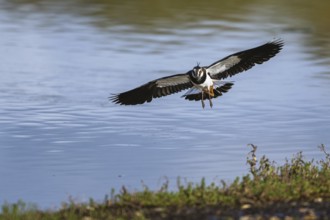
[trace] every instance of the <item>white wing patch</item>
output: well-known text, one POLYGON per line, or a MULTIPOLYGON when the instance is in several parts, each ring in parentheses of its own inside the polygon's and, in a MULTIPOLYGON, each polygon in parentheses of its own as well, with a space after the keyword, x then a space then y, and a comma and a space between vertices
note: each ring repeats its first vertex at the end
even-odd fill
POLYGON ((207 71, 208 72, 212 75, 214 75, 225 71, 226 70, 227 70, 233 66, 239 63, 242 60, 239 57, 235 56, 231 56, 227 58, 226 58, 215 63, 208 68, 207 71))
POLYGON ((197 94, 201 92, 201 89, 194 87, 190 88, 184 95, 180 96, 183 97, 194 94, 197 94))
POLYGON ((222 86, 228 83, 232 83, 233 85, 234 81, 227 81, 217 80, 213 80, 214 86, 214 88, 217 88, 222 86))
POLYGON ((178 75, 180 76, 175 76, 164 78, 159 79, 156 83, 158 87, 163 87, 174 86, 176 85, 188 83, 190 81, 188 75, 178 75))

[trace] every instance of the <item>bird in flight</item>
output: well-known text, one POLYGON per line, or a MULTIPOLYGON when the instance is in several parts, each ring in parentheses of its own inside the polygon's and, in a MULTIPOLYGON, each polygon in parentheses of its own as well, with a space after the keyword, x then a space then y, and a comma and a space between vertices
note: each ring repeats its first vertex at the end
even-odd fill
POLYGON ((151 102, 153 98, 158 98, 179 92, 183 90, 190 89, 182 96, 187 100, 201 101, 203 109, 205 107, 204 100, 208 98, 211 109, 213 105, 212 99, 216 98, 227 92, 233 86, 232 82, 223 81, 223 80, 236 74, 247 70, 251 68, 256 64, 261 64, 273 57, 281 50, 284 44, 283 40, 277 39, 257 47, 239 52, 235 53, 215 62, 208 66, 201 66, 198 64, 191 70, 185 73, 178 74, 164 77, 151 81, 134 89, 114 95, 109 98, 112 102, 122 105, 133 105, 142 104, 146 102, 151 102))

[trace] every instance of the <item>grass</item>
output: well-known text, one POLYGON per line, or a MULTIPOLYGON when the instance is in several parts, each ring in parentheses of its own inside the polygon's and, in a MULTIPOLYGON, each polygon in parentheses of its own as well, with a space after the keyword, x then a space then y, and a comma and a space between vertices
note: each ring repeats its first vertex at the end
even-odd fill
POLYGON ((81 219, 85 220, 104 219, 134 219, 138 220, 147 219, 235 219, 241 217, 248 219, 277 217, 278 218, 301 218, 310 219, 321 218, 325 219, 330 218, 330 154, 326 150, 324 146, 320 146, 320 150, 324 152, 324 159, 306 161, 301 151, 282 165, 278 166, 263 155, 258 161, 256 155, 257 146, 251 145, 252 150, 248 155, 247 161, 250 171, 241 178, 237 177, 232 183, 228 184, 224 181, 208 184, 203 179, 198 183, 182 183, 179 178, 177 191, 169 191, 169 182, 165 182, 159 190, 153 191, 145 186, 142 191, 130 192, 124 187, 117 193, 113 190, 111 194, 107 196, 103 202, 95 202, 92 198, 87 204, 78 204, 72 201, 64 204, 60 210, 54 211, 50 210, 44 211, 20 201, 14 204, 3 204, 0 219, 17 220, 32 220, 47 219, 51 220, 64 219, 76 220, 81 219))

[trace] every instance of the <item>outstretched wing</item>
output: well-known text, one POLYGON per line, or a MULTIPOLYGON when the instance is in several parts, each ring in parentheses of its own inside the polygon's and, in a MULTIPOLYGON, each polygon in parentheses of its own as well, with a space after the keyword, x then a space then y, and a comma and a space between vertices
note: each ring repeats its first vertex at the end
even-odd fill
POLYGON ((224 79, 228 77, 252 68, 256 64, 261 64, 266 61, 275 56, 283 47, 284 43, 280 38, 276 40, 272 41, 258 47, 236 53, 228 56, 212 64, 206 68, 208 73, 210 73, 211 78, 216 79, 224 79))
MULTIPOLYGON (((230 82, 228 82, 214 89, 214 97, 210 97, 213 98, 217 98, 218 96, 222 96, 222 94, 228 92, 228 90, 230 90, 234 84, 230 82)), ((187 100, 193 101, 192 100, 198 101, 202 99, 202 93, 200 92, 198 93, 185 95, 181 97, 185 97, 186 101, 187 100)), ((206 93, 204 93, 203 96, 204 96, 203 99, 209 99, 209 95, 206 93)))
POLYGON ((165 77, 151 81, 141 86, 123 93, 117 94, 108 98, 116 104, 125 105, 131 105, 142 104, 146 102, 151 102, 153 98, 157 98, 179 92, 179 91, 187 89, 193 86, 189 78, 189 74, 179 74, 165 77))

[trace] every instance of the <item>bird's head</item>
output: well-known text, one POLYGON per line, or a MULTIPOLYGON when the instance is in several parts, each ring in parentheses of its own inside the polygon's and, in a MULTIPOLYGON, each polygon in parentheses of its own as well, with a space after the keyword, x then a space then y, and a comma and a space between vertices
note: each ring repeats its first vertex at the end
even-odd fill
POLYGON ((198 66, 195 66, 192 70, 192 76, 197 79, 201 79, 204 75, 205 73, 206 75, 206 69, 204 68, 199 66, 199 64, 196 65, 198 66))

